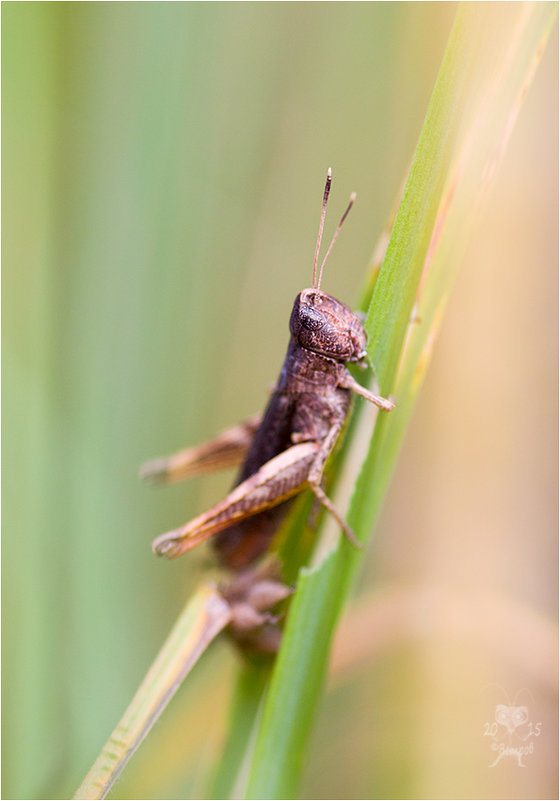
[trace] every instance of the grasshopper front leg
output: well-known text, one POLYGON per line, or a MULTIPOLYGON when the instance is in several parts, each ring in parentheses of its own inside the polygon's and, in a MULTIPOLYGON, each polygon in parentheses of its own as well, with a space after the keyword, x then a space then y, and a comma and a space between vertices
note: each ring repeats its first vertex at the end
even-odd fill
POLYGON ((395 403, 390 399, 375 395, 365 388, 360 385, 345 367, 339 379, 339 386, 349 389, 363 397, 370 402, 385 411, 392 411, 395 407, 395 403))
POLYGON ((316 442, 303 442, 289 448, 267 462, 256 472, 230 492, 225 499, 181 528, 163 534, 154 541, 152 547, 155 552, 168 558, 176 558, 219 532, 233 525, 281 503, 301 491, 308 483, 309 471, 321 446, 316 442))

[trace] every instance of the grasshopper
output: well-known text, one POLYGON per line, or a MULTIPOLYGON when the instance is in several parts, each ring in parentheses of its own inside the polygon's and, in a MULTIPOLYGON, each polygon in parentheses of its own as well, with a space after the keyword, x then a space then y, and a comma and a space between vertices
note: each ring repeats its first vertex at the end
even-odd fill
POLYGON ((335 519, 352 544, 360 547, 353 532, 321 487, 324 467, 340 435, 349 412, 353 392, 386 411, 394 409, 393 401, 373 394, 356 382, 346 367, 348 362, 366 367, 366 333, 360 318, 347 306, 320 289, 324 266, 356 197, 354 192, 338 225, 318 272, 317 267, 332 176, 328 168, 313 266, 312 286, 301 291, 295 299, 290 319, 291 338, 281 372, 264 414, 226 431, 210 442, 145 464, 140 475, 162 483, 169 483, 217 469, 243 463, 232 490, 222 501, 180 528, 161 535, 153 543, 153 551, 168 558, 176 558, 211 537, 221 563, 232 571, 241 571, 253 564, 267 549, 294 496, 308 488, 335 519))

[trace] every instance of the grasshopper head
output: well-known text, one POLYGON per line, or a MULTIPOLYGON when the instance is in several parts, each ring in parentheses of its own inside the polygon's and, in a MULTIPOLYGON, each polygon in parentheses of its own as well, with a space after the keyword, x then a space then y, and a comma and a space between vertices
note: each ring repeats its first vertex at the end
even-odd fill
POLYGON ((349 307, 319 289, 309 288, 301 291, 295 300, 290 320, 290 331, 295 340, 300 346, 324 356, 343 362, 359 362, 365 358, 366 334, 360 319, 349 307))

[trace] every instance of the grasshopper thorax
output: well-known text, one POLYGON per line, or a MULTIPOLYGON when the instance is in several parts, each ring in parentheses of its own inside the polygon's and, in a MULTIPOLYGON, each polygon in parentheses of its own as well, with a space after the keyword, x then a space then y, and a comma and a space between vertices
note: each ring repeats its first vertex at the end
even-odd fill
POLYGON ((295 300, 290 320, 290 329, 292 336, 298 345, 321 355, 343 362, 356 362, 365 359, 366 334, 362 323, 356 314, 346 305, 319 289, 309 288, 301 291, 295 300))

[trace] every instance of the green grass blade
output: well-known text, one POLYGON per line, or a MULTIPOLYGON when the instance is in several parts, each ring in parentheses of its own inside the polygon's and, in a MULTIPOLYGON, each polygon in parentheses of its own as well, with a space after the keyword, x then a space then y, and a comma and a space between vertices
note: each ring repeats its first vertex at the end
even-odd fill
POLYGON ((126 711, 76 793, 75 799, 96 799, 105 797, 142 741, 148 733, 187 675, 211 642, 229 624, 231 617, 229 606, 211 586, 201 588, 188 602, 126 711))
POLYGON ((270 679, 271 665, 270 659, 246 661, 237 680, 230 716, 230 722, 227 741, 220 758, 209 797, 213 799, 233 798, 238 797, 237 787, 245 782, 255 724, 260 708, 263 695, 270 679))
MULTIPOLYGON (((361 471, 347 517, 360 539, 366 539, 376 518, 425 370, 450 288, 484 188, 502 155, 514 120, 531 79, 557 11, 556 4, 519 4, 498 15, 494 4, 467 4, 460 6, 441 67, 390 240, 383 268, 376 284, 367 323, 370 340, 369 351, 383 392, 393 391, 400 403, 391 415, 378 415, 369 452, 361 471), (420 323, 409 322, 415 306, 419 311, 420 323)), ((247 793, 248 798, 295 798, 305 757, 306 746, 326 669, 331 638, 360 556, 342 541, 313 570, 302 572, 262 716, 247 793)), ((362 436, 355 436, 356 449, 362 445, 362 436)))
POLYGON ((332 636, 339 610, 338 598, 342 592, 343 573, 339 569, 339 552, 330 554, 319 569, 308 572, 302 571, 286 631, 284 643, 274 674, 264 711, 262 725, 256 746, 247 798, 291 798, 295 793, 295 785, 303 767, 306 753, 305 746, 325 675, 332 636))

